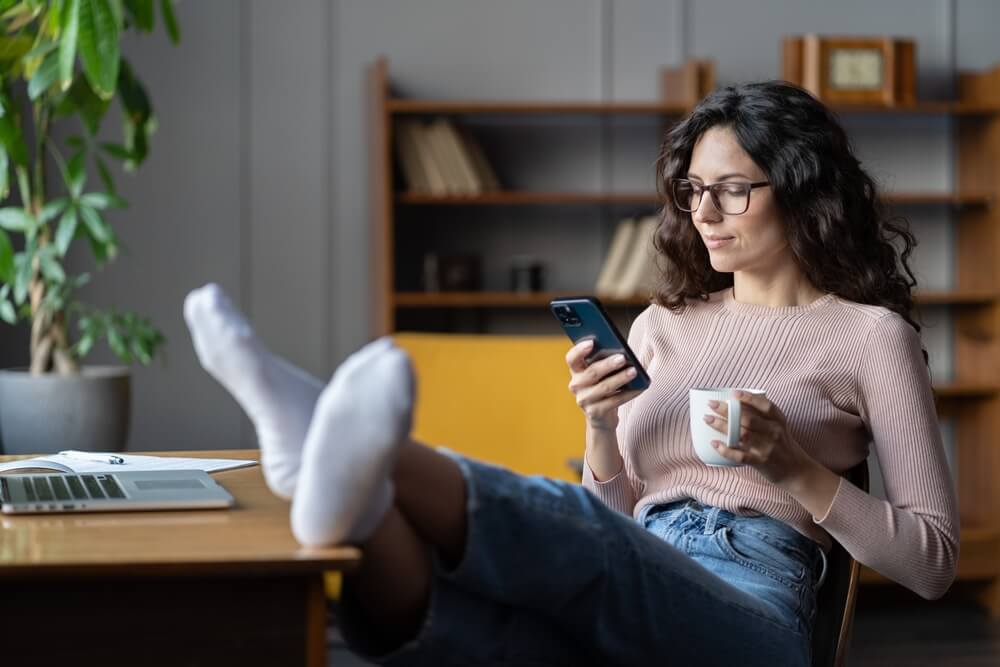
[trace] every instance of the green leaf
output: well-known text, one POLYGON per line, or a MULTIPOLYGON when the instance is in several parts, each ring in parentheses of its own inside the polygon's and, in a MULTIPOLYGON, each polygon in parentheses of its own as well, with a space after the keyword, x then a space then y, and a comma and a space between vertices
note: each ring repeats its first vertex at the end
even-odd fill
POLYGON ((80 199, 81 204, 100 210, 108 208, 123 208, 127 207, 127 202, 119 196, 109 193, 88 193, 83 195, 80 199))
POLYGON ((117 155, 124 160, 124 166, 127 171, 133 170, 144 161, 148 152, 148 141, 156 128, 156 123, 148 96, 143 86, 134 75, 127 61, 123 60, 119 82, 119 96, 125 111, 123 120, 124 146, 126 153, 117 155))
POLYGON ((63 214, 61 218, 55 235, 54 242, 58 251, 61 256, 65 255, 75 235, 78 224, 78 218, 76 206, 70 206, 63 214))
POLYGON ((110 104, 110 100, 103 100, 96 95, 84 76, 75 76, 72 84, 60 102, 55 111, 57 115, 64 116, 78 113, 86 129, 91 136, 96 135, 110 104))
POLYGON ((51 201, 44 206, 39 217, 39 224, 45 224, 59 215, 66 207, 69 203, 69 200, 64 197, 60 197, 51 201))
POLYGON ((0 200, 4 200, 10 195, 9 158, 6 149, 0 146, 0 200))
POLYGON ((121 160, 129 160, 134 159, 132 155, 125 147, 118 144, 108 143, 103 143, 99 145, 106 153, 121 160))
POLYGON ((34 230, 37 225, 35 220, 28 212, 21 208, 15 207, 0 208, 0 227, 12 231, 27 233, 34 230))
POLYGON ((16 17, 28 11, 29 9, 29 3, 23 1, 12 5, 8 5, 8 8, 0 15, 0 19, 8 20, 16 17))
POLYGON ((114 181, 111 173, 106 163, 96 154, 94 156, 95 161, 102 183, 107 191, 113 194, 116 192, 114 181))
POLYGON ((15 266, 14 297, 15 303, 19 305, 25 302, 33 271, 31 264, 31 253, 26 252, 16 253, 14 260, 15 266))
MULTIPOLYGON (((23 55, 23 60, 30 60, 38 58, 43 58, 54 50, 59 46, 59 42, 54 40, 46 40, 40 42, 29 51, 23 55)), ((24 37, 27 39, 31 38, 24 37)))
POLYGON ((95 337, 90 334, 84 334, 78 341, 75 347, 75 357, 80 358, 85 357, 91 350, 95 341, 95 337))
POLYGON ((79 0, 79 50, 84 72, 94 91, 101 99, 110 99, 114 94, 118 79, 120 55, 119 36, 119 27, 108 0, 79 0))
POLYGON ((0 231, 0 281, 5 283, 4 287, 7 288, 9 283, 14 282, 14 254, 12 245, 8 236, 5 232, 0 231))
POLYGON ((42 274, 49 280, 53 282, 60 283, 65 282, 66 276, 63 268, 52 252, 39 252, 39 263, 42 274))
POLYGON ((83 192, 86 181, 86 172, 84 162, 85 153, 81 152, 73 156, 67 164, 67 179, 66 184, 73 198, 79 198, 83 192))
POLYGON ((11 33, 16 32, 33 21, 38 15, 42 9, 41 5, 33 2, 23 2, 4 13, 3 18, 11 17, 12 19, 9 24, 5 27, 7 32, 11 33))
POLYGON ((9 112, 10 106, 4 101, 3 105, 6 112, 0 119, 0 142, 15 164, 21 166, 28 166, 28 151, 21 131, 9 112))
POLYGON ((33 38, 28 35, 6 35, 0 37, 0 61, 11 61, 19 59, 23 57, 31 57, 33 38))
POLYGON ((59 78, 61 90, 66 91, 70 86, 72 81, 79 34, 80 0, 67 0, 60 17, 61 23, 61 33, 59 43, 59 78))
POLYGON ((172 43, 177 44, 180 40, 180 29, 174 11, 172 0, 160 0, 161 12, 167 32, 172 43))
POLYGON ((48 90, 57 81, 59 63, 57 54, 53 53, 47 56, 30 81, 28 87, 28 95, 31 100, 36 100, 48 90))
POLYGON ((108 343, 112 351, 117 356, 124 362, 129 363, 132 359, 127 346, 119 331, 112 326, 107 329, 107 337, 108 343))
POLYGON ((125 0, 124 4, 130 15, 132 21, 139 30, 146 32, 152 31, 154 24, 154 4, 153 0, 125 0))
POLYGON ((101 244, 108 244, 112 239, 110 228, 100 215, 96 209, 86 206, 78 206, 78 212, 82 219, 91 237, 97 242, 101 244))
POLYGON ((17 314, 12 304, 5 298, 0 301, 0 319, 2 319, 6 322, 12 325, 17 324, 17 314))

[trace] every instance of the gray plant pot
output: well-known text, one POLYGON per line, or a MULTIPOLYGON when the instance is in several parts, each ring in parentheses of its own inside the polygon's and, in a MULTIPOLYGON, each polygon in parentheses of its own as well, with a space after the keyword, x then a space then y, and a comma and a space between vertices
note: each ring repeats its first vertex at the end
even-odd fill
POLYGON ((0 370, 0 446, 5 454, 32 454, 51 453, 66 449, 97 451, 121 451, 126 447, 130 418, 130 374, 128 368, 111 366, 83 366, 78 376, 60 376, 56 374, 33 376, 24 369, 0 370))

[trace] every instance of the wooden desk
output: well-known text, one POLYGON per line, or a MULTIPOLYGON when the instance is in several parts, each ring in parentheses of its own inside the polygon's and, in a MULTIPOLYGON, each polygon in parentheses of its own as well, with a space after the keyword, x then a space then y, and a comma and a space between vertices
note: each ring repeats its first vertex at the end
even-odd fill
MULTIPOLYGON (((0 515, 0 634, 6 662, 19 665, 240 665, 326 665, 326 609, 322 572, 351 569, 359 562, 360 552, 353 547, 301 548, 290 532, 288 503, 270 494, 259 466, 213 474, 237 500, 231 510, 107 513, 24 516, 0 515)), ((162 453, 166 455, 259 459, 257 450, 162 453)))

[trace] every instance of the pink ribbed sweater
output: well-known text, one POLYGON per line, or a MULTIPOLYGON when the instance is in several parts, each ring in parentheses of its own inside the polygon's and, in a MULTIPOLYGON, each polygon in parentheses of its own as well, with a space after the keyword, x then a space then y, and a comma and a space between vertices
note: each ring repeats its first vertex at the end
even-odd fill
POLYGON ((917 333, 899 316, 884 308, 854 303, 829 294, 808 305, 774 308, 736 302, 728 288, 677 313, 656 305, 649 306, 633 323, 628 341, 653 380, 650 389, 620 408, 618 438, 625 468, 614 477, 599 483, 585 465, 583 484, 611 507, 636 516, 643 506, 687 498, 745 515, 765 514, 783 521, 826 547, 831 535, 861 562, 923 596, 940 597, 952 581, 958 557, 959 520, 954 489, 944 455, 929 377, 917 333), (690 440, 688 389, 694 387, 742 387, 763 389, 786 416, 792 437, 815 459, 839 474, 865 459, 873 442, 884 478, 887 501, 871 496, 843 479, 825 516, 815 518, 790 496, 749 467, 725 468, 705 466, 694 454, 690 440))

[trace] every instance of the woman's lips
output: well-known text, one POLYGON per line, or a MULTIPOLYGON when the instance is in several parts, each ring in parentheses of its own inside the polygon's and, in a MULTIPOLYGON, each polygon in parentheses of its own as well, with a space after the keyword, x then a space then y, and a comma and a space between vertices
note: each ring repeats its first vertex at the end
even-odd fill
POLYGON ((713 238, 705 237, 705 243, 709 249, 717 249, 722 247, 734 240, 734 237, 723 237, 713 238))

